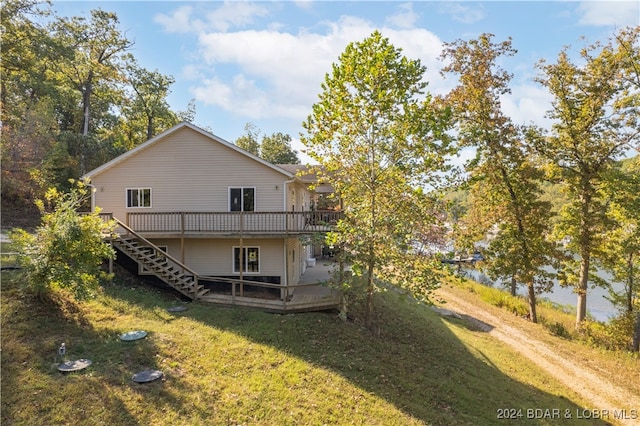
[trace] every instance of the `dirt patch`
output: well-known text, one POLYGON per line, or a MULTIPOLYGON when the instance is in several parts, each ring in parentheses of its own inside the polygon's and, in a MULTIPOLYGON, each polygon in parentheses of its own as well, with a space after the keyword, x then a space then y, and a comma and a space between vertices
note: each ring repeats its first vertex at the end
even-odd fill
MULTIPOLYGON (((604 372, 591 365, 582 357, 568 357, 562 354, 527 330, 529 326, 535 326, 514 315, 498 310, 488 310, 486 305, 481 307, 482 302, 475 303, 465 300, 458 296, 450 288, 444 287, 438 290, 438 295, 446 301, 446 309, 459 315, 467 321, 472 322, 475 326, 508 345, 546 371, 567 387, 571 389, 593 405, 589 409, 600 410, 627 410, 627 414, 634 414, 630 412, 635 409, 640 416, 640 396, 626 389, 617 386, 612 380, 613 372, 604 372)), ((638 419, 621 420, 618 424, 638 424, 638 419)))

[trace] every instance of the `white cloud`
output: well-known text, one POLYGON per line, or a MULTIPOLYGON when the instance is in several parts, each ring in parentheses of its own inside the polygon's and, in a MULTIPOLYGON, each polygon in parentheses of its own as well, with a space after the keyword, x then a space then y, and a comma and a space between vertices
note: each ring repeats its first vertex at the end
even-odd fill
POLYGON ((263 17, 269 14, 268 10, 264 5, 241 1, 226 1, 219 7, 209 11, 198 17, 193 16, 201 11, 194 11, 193 6, 183 6, 179 7, 169 14, 158 14, 154 17, 154 21, 162 26, 165 31, 172 33, 200 33, 211 30, 225 32, 234 27, 243 28, 253 23, 257 17, 263 17), (205 19, 199 17, 203 15, 205 19))
POLYGON ((191 14, 194 9, 190 6, 181 6, 173 11, 170 15, 158 14, 154 16, 154 21, 162 26, 164 30, 170 33, 187 33, 193 31, 195 26, 201 25, 201 21, 198 25, 192 19, 191 14))
POLYGON ((221 7, 207 13, 207 21, 211 29, 222 31, 226 31, 233 27, 239 27, 241 28, 253 23, 256 17, 260 17, 267 16, 269 13, 267 8, 260 4, 255 4, 243 1, 225 1, 221 7))
POLYGON ((419 17, 420 16, 413 11, 413 7, 411 3, 404 3, 399 6, 399 11, 395 14, 387 17, 386 21, 388 25, 393 26, 397 28, 403 28, 407 29, 412 28, 416 25, 415 24, 419 17))
POLYGON ((551 121, 545 117, 546 112, 551 108, 552 100, 552 96, 545 87, 540 85, 526 84, 523 84, 512 87, 512 95, 506 95, 501 98, 502 105, 504 113, 511 118, 514 124, 535 124, 544 128, 550 128, 551 121))
POLYGON ((636 1, 587 1, 580 3, 577 10, 580 17, 579 24, 583 25, 602 26, 615 26, 620 27, 638 25, 640 24, 640 2, 636 1))
MULTIPOLYGON (((331 66, 349 43, 363 40, 376 29, 364 19, 344 16, 337 21, 324 23, 327 30, 323 33, 302 30, 295 34, 270 30, 252 30, 232 32, 209 32, 199 36, 200 53, 205 65, 199 67, 201 73, 215 65, 215 77, 209 72, 209 79, 191 90, 198 101, 253 118, 266 118, 285 117, 302 121, 309 113, 311 106, 317 99, 325 74, 331 71, 331 66), (219 90, 225 96, 219 96, 215 92, 219 90)), ((441 41, 429 31, 422 29, 403 30, 382 28, 381 32, 395 46, 403 49, 403 54, 411 58, 419 58, 429 69, 429 79, 438 79, 436 61, 442 46, 441 41)), ((435 92, 433 83, 429 89, 435 92)))
POLYGON ((441 14, 442 13, 450 15, 453 20, 466 24, 470 24, 484 19, 485 15, 484 9, 483 9, 481 4, 472 3, 466 3, 464 4, 452 2, 443 2, 440 7, 441 14), (469 5, 473 4, 473 6, 469 5))

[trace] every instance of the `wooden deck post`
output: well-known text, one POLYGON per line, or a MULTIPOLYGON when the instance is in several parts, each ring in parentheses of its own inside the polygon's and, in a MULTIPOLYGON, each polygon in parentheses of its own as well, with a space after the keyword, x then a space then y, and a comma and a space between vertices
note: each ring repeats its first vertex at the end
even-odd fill
MULTIPOLYGON (((185 213, 181 211, 181 236, 180 240, 181 248, 181 263, 185 265, 185 241, 184 237, 185 231, 185 213)), ((184 274, 184 269, 182 271, 184 274)))
POLYGON ((239 264, 240 262, 239 268, 240 290, 240 296, 243 296, 243 270, 244 266, 243 245, 243 210, 240 213, 240 219, 239 223, 240 231, 240 237, 239 260, 239 264))

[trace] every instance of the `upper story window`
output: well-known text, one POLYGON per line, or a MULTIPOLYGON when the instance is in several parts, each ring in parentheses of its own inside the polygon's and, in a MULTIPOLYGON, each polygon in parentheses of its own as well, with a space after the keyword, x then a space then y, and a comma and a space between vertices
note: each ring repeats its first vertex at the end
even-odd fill
POLYGON ((126 199, 127 207, 130 208, 138 207, 143 208, 147 208, 151 207, 151 188, 131 188, 126 190, 126 199))
POLYGON ((255 211, 255 187, 240 187, 238 188, 229 188, 229 211, 255 211))

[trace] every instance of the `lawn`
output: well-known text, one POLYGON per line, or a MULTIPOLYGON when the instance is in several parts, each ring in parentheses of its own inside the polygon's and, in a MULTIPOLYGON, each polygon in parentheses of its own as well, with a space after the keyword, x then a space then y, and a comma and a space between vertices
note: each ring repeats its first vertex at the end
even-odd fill
POLYGON ((444 320, 428 308, 391 291, 377 295, 378 329, 375 334, 352 322, 342 322, 335 312, 284 315, 190 303, 185 312, 169 313, 166 308, 185 303, 172 294, 137 284, 135 280, 119 281, 104 287, 104 293, 92 301, 76 302, 62 296, 49 303, 38 302, 20 289, 20 272, 2 272, 2 348, 1 421, 2 425, 62 424, 85 425, 213 425, 309 425, 332 424, 379 425, 443 424, 560 424, 564 419, 527 418, 528 410, 573 410, 585 408, 587 404, 552 378, 485 333, 458 319, 444 320), (63 341, 67 346, 67 359, 89 358, 94 364, 77 373, 60 373, 56 367, 57 350, 63 341), (144 384, 132 382, 132 375, 146 369, 159 369, 165 374, 162 380, 144 384), (123 342, 118 336, 131 330, 145 330, 149 334, 141 341, 123 342), (497 418, 504 413, 516 415, 510 420, 497 418))

